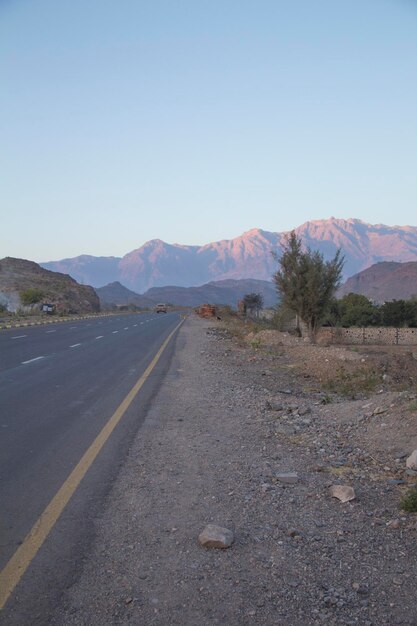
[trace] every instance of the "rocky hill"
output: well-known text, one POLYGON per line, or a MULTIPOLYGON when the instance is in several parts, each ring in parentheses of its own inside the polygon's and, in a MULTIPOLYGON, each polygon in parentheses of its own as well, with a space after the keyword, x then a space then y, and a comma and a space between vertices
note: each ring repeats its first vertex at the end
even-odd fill
MULTIPOLYGON (((152 240, 121 258, 84 256, 41 264, 45 268, 68 273, 76 279, 98 287, 117 280, 133 291, 142 293, 150 288, 171 285, 189 287, 227 279, 253 279, 269 281, 277 267, 271 252, 279 252, 287 232, 269 232, 258 229, 253 229, 234 239, 210 243, 203 246, 188 246, 176 244, 168 244, 160 240, 152 240)), ((332 257, 340 246, 346 259, 344 274, 346 278, 380 261, 391 261, 400 262, 417 261, 417 227, 401 226, 370 225, 356 219, 331 219, 310 221, 296 228, 305 245, 322 252, 326 260, 332 257)))
POLYGON ((97 288, 95 290, 100 300, 101 306, 103 308, 110 308, 119 305, 134 305, 140 308, 148 308, 154 306, 155 302, 143 295, 138 294, 126 288, 120 282, 116 281, 103 287, 97 288))
POLYGON ((166 302, 179 305, 195 307, 207 302, 215 304, 229 305, 236 308, 238 301, 242 299, 245 294, 252 293, 260 293, 263 297, 265 307, 271 307, 277 305, 277 296, 274 284, 270 282, 251 279, 243 280, 236 280, 228 279, 228 280, 212 282, 198 287, 188 287, 190 288, 172 286, 152 288, 146 292, 145 296, 159 302, 166 302))
POLYGON ((0 302, 10 311, 15 311, 21 307, 20 293, 28 289, 37 289, 42 292, 42 302, 46 302, 54 305, 57 312, 73 313, 96 312, 100 310, 99 298, 92 287, 78 284, 74 279, 67 275, 47 270, 32 261, 7 257, 0 261, 0 302))
POLYGON ((380 262, 349 278, 339 291, 337 296, 341 297, 351 292, 363 295, 378 303, 394 300, 407 299, 417 295, 417 262, 400 263, 394 262, 380 262))

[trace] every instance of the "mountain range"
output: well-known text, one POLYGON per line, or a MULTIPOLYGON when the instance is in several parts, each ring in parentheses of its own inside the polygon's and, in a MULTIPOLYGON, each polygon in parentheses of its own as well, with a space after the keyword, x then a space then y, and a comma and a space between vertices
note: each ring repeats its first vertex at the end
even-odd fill
POLYGON ((270 282, 251 279, 241 280, 229 280, 213 282, 197 287, 183 287, 169 286, 152 288, 142 295, 136 293, 126 288, 118 282, 114 282, 106 286, 95 289, 100 301, 102 308, 110 309, 117 305, 134 305, 141 308, 153 308, 159 302, 190 307, 195 307, 207 302, 215 304, 229 305, 236 308, 238 302, 248 293, 262 294, 264 307, 272 307, 276 305, 278 298, 274 283, 270 282))
MULTIPOLYGON (((99 287, 118 281, 133 291, 142 293, 151 288, 172 285, 180 287, 192 287, 223 280, 255 279, 269 281, 278 265, 271 252, 279 253, 286 236, 286 232, 270 232, 259 229, 253 229, 233 239, 214 242, 201 246, 192 246, 166 243, 158 239, 152 240, 122 257, 99 257, 84 255, 58 261, 40 263, 44 268, 69 274, 79 282, 99 287)), ((380 261, 391 261, 400 262, 417 261, 417 227, 401 226, 371 225, 357 219, 331 219, 310 221, 294 229, 305 245, 322 253, 325 259, 331 259, 340 246, 345 257, 344 275, 345 279, 380 261)))
POLYGON ((236 308, 238 301, 242 299, 246 294, 255 293, 262 295, 264 307, 272 307, 276 305, 278 299, 275 285, 271 282, 252 279, 240 280, 227 279, 225 280, 212 282, 198 287, 154 287, 147 291, 145 296, 157 302, 166 302, 186 306, 191 306, 195 307, 204 303, 221 304, 229 305, 236 308))

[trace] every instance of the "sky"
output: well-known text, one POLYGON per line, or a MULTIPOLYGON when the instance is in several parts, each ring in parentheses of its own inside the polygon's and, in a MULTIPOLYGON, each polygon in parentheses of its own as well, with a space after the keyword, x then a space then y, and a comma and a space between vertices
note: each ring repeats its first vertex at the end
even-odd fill
POLYGON ((156 237, 169 243, 200 244, 235 237, 254 227, 281 233, 310 220, 333 217, 358 218, 373 224, 417 225, 417 0, 58 0, 0 0, 0 257, 11 256, 42 262, 85 254, 120 257, 156 237))

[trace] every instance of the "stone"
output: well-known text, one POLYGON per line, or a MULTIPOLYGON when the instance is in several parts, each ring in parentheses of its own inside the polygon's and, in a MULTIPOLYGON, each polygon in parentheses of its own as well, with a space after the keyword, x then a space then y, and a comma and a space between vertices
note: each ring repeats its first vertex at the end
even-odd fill
POLYGON ((208 548, 218 548, 225 549, 230 547, 234 540, 234 533, 229 529, 212 524, 208 524, 199 536, 198 540, 201 546, 208 548))
POLYGON ((352 500, 356 498, 355 490, 351 487, 346 485, 333 485, 329 488, 329 492, 331 496, 336 498, 340 500, 340 501, 344 503, 352 500))
POLYGON ((375 415, 380 415, 386 412, 387 410, 386 408, 382 407, 376 407, 372 413, 372 415, 377 416, 375 415))
POLYGON ((275 474, 275 478, 280 482, 284 483, 285 484, 294 484, 298 482, 298 474, 294 472, 286 472, 284 473, 279 473, 275 474))
POLYGON ((281 403, 270 400, 272 401, 267 401, 265 402, 265 406, 266 410, 271 411, 281 411, 283 410, 283 406, 281 403))
POLYGON ((417 470, 417 450, 416 448, 406 460, 406 467, 409 469, 413 470, 417 470))
POLYGON ((400 520, 398 519, 393 519, 388 522, 387 522, 386 526, 391 529, 396 529, 400 528, 400 520))

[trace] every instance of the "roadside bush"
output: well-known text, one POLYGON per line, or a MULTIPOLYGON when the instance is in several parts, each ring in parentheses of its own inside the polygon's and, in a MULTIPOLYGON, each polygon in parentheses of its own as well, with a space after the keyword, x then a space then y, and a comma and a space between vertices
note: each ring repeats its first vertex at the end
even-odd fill
POLYGON ((324 388, 332 392, 351 399, 355 399, 364 395, 374 392, 377 385, 381 380, 381 376, 375 369, 364 366, 349 372, 343 366, 338 370, 333 378, 325 383, 324 388))
POLYGON ((27 289, 20 292, 20 301, 24 306, 28 306, 40 302, 44 297, 44 293, 40 289, 32 288, 27 289))
POLYGON ((402 510, 409 512, 417 512, 417 485, 415 485, 403 498, 400 505, 402 510))

